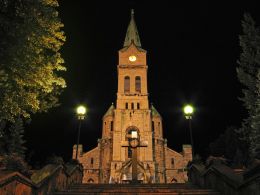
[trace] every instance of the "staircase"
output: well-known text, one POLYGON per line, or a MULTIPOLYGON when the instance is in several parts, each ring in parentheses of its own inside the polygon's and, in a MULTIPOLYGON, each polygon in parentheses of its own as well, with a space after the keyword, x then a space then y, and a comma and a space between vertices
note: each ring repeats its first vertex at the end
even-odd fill
POLYGON ((78 184, 73 186, 69 189, 65 191, 63 191, 55 192, 54 195, 94 195, 100 194, 101 195, 123 194, 134 195, 147 195, 145 194, 154 195, 164 194, 171 195, 204 195, 209 194, 220 195, 220 193, 210 189, 201 189, 191 184, 175 183, 177 184, 78 184))

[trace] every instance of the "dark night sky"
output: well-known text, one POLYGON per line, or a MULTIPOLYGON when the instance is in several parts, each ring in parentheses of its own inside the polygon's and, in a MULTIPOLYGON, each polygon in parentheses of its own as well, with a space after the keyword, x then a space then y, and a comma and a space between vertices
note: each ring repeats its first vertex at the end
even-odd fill
POLYGON ((246 113, 237 97, 241 95, 240 89, 241 87, 236 78, 236 62, 241 51, 239 45, 238 36, 241 32, 241 21, 244 11, 250 12, 260 26, 260 14, 256 2, 238 3, 238 2, 222 4, 218 1, 198 1, 191 3, 176 1, 135 1, 106 2, 98 1, 91 2, 84 0, 70 1, 62 0, 59 9, 67 39, 62 51, 63 56, 66 62, 67 72, 63 74, 67 82, 67 87, 60 98, 61 106, 53 109, 49 112, 32 116, 32 122, 26 129, 26 136, 28 149, 33 155, 33 161, 44 161, 48 155, 53 153, 63 156, 65 160, 71 159, 72 147, 76 142, 77 128, 78 124, 75 115, 75 106, 80 103, 86 103, 89 108, 88 116, 82 127, 81 141, 84 145, 84 149, 88 150, 96 146, 97 140, 101 135, 102 116, 111 104, 116 101, 118 50, 122 48, 127 26, 130 20, 130 9, 135 8, 135 18, 143 49, 147 49, 148 65, 148 78, 149 98, 163 117, 164 137, 168 139, 168 145, 177 151, 181 151, 181 144, 190 142, 187 125, 182 113, 182 106, 186 103, 192 103, 196 107, 196 111, 193 122, 193 132, 196 152, 206 156, 208 152, 208 144, 212 141, 230 125, 239 126, 246 113))

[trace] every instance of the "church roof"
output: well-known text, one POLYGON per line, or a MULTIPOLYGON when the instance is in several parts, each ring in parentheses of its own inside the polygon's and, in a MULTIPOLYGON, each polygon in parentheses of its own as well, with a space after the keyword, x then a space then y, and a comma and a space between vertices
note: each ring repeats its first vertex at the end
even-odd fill
POLYGON ((112 104, 104 115, 103 118, 107 116, 113 116, 114 112, 113 112, 115 108, 113 102, 112 104))
POLYGON ((124 43, 124 45, 122 46, 126 47, 130 46, 132 42, 136 45, 136 46, 141 48, 141 44, 137 28, 134 18, 134 11, 132 8, 131 13, 131 19, 127 29, 127 31, 124 43))
POLYGON ((158 111, 157 111, 153 105, 151 105, 151 110, 152 116, 156 116, 161 117, 161 116, 158 111))

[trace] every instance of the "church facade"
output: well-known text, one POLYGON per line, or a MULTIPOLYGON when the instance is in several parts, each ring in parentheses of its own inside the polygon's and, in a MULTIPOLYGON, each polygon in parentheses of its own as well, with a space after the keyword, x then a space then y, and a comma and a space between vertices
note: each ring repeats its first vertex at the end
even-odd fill
MULTIPOLYGON (((138 180, 143 183, 173 183, 178 182, 182 183, 187 181, 187 173, 185 168, 187 164, 192 158, 192 149, 190 145, 183 145, 183 151, 179 153, 167 147, 167 141, 163 136, 162 117, 152 104, 151 106, 148 99, 147 78, 148 68, 146 58, 147 52, 142 48, 134 18, 134 14, 132 9, 130 24, 129 23, 123 47, 119 52, 119 61, 117 66, 118 76, 118 85, 116 105, 112 104, 103 117, 103 121, 102 138, 98 140, 98 146, 91 150, 86 152, 82 151, 82 145, 79 145, 78 159, 84 168, 84 172, 83 183, 126 183, 132 180, 132 151, 130 147, 124 147, 129 140, 129 135, 134 132, 137 132, 138 139, 142 142, 146 144, 145 147, 137 147, 137 165, 138 180)), ((75 160, 76 154, 76 146, 73 146, 73 157, 75 160)))

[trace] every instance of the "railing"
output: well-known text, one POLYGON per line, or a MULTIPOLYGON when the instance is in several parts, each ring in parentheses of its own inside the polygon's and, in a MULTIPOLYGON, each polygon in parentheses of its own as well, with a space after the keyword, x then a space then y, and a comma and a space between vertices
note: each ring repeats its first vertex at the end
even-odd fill
POLYGON ((224 195, 256 195, 260 194, 260 161, 257 162, 250 168, 241 172, 242 171, 237 171, 218 161, 217 163, 216 161, 207 166, 200 164, 191 164, 188 168, 188 177, 190 182, 202 188, 210 188, 220 192, 224 195))
POLYGON ((81 165, 69 165, 65 166, 61 165, 55 165, 49 164, 44 167, 40 170, 36 171, 30 178, 28 178, 21 174, 17 172, 13 172, 3 171, 0 172, 0 195, 8 195, 12 194, 19 195, 47 195, 53 193, 54 191, 58 191, 67 189, 70 185, 75 184, 80 184, 82 181, 83 173, 83 169, 81 165))

